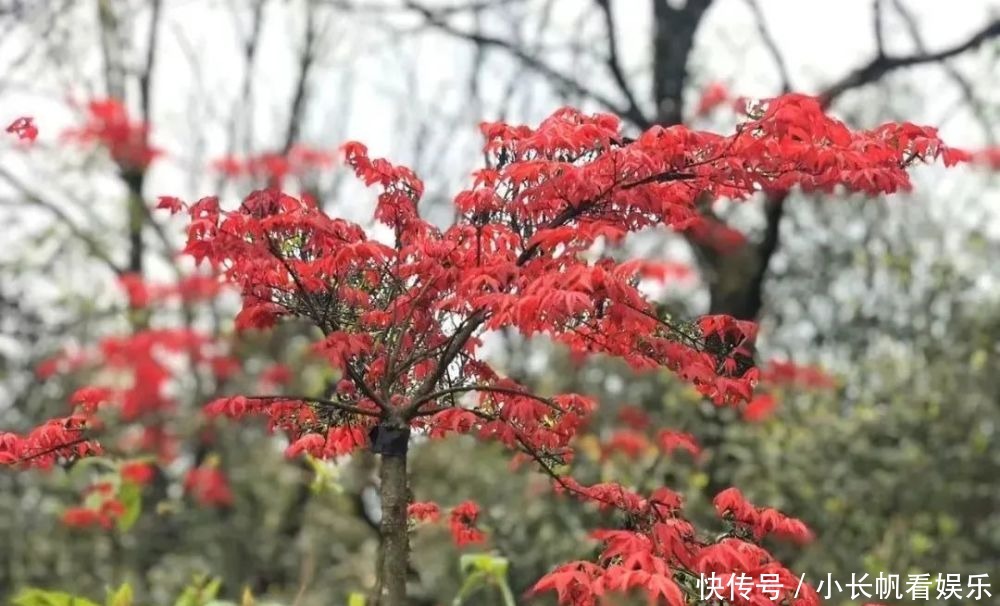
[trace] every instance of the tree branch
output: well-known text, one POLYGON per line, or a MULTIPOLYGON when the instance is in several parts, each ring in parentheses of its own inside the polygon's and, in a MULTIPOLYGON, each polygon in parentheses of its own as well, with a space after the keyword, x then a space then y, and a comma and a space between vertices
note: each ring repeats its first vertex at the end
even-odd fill
POLYGON ((626 118, 636 125, 648 125, 644 116, 633 111, 627 106, 623 106, 606 96, 585 86, 578 81, 562 73, 539 58, 528 53, 524 50, 511 44, 505 40, 487 35, 480 32, 460 30, 449 23, 433 10, 413 0, 407 0, 406 6, 423 16, 427 23, 442 32, 483 47, 499 49, 511 55, 528 68, 566 88, 577 94, 591 98, 613 113, 626 118))
POLYGON ((688 76, 688 60, 694 45, 696 33, 712 0, 688 0, 682 8, 673 8, 667 0, 651 0, 653 4, 653 99, 656 109, 656 123, 662 125, 673 125, 682 123, 683 95, 688 76))
POLYGON ((0 165, 0 177, 2 177, 31 203, 47 210, 69 229, 71 235, 83 242, 89 252, 105 264, 111 271, 117 275, 123 274, 125 270, 117 265, 106 252, 102 249, 97 241, 74 221, 56 204, 50 203, 28 188, 24 183, 5 168, 0 165))
MULTIPOLYGON (((1000 20, 995 20, 961 43, 937 52, 927 52, 923 50, 917 54, 904 56, 875 56, 866 64, 852 71, 819 94, 824 109, 849 90, 875 82, 891 72, 911 66, 940 62, 978 47, 988 40, 1000 36, 1000 20)), ((755 262, 742 287, 740 309, 721 309, 712 304, 715 313, 729 313, 743 319, 755 319, 763 303, 763 284, 771 259, 780 246, 780 222, 783 216, 787 193, 768 197, 764 202, 765 226, 761 240, 753 245, 752 252, 755 262)))
POLYGON ((876 57, 885 57, 886 53, 885 50, 882 8, 882 0, 873 0, 872 4, 873 20, 873 32, 876 43, 876 57))
MULTIPOLYGON (((557 411, 562 411, 551 399, 536 395, 528 391, 489 385, 466 385, 468 386, 454 387, 445 389, 429 393, 419 399, 414 401, 411 405, 417 410, 422 404, 450 395, 473 392, 495 393, 499 394, 525 397, 540 402, 557 411)), ((442 408, 431 411, 435 413, 445 409, 442 408)), ((425 411, 422 415, 429 411, 425 411)))
POLYGON ((765 20, 761 9, 757 0, 746 0, 746 1, 754 15, 758 31, 765 46, 771 55, 778 71, 781 82, 782 93, 786 93, 792 90, 791 78, 784 57, 779 48, 765 20))
POLYGON ((828 87, 820 96, 824 106, 828 106, 845 92, 877 81, 889 73, 902 68, 943 61, 968 51, 976 49, 986 41, 1000 36, 1000 19, 996 19, 964 41, 943 50, 935 52, 925 52, 904 56, 876 56, 864 65, 857 68, 828 87))
POLYGON ((145 123, 149 124, 151 120, 152 88, 152 77, 155 66, 159 27, 162 7, 162 0, 151 0, 150 30, 144 69, 140 77, 140 91, 142 118, 145 123))
POLYGON ((610 0, 594 0, 602 12, 605 28, 607 32, 607 39, 608 55, 606 64, 611 75, 627 102, 627 114, 632 122, 638 126, 648 125, 648 121, 638 104, 634 95, 625 77, 617 48, 618 46, 616 27, 612 10, 610 4, 610 0))
POLYGON ((248 400, 285 401, 301 401, 319 405, 332 407, 347 413, 379 418, 382 415, 353 405, 322 398, 309 397, 297 395, 264 395, 262 396, 243 396, 248 400))
POLYGON ((287 154, 298 138, 302 120, 308 81, 311 68, 315 60, 318 29, 316 11, 313 0, 309 0, 307 4, 306 13, 306 26, 304 40, 299 62, 299 74, 289 114, 285 140, 282 149, 282 154, 287 154))
MULTIPOLYGON (((944 63, 942 67, 947 75, 951 78, 962 93, 971 108, 973 113, 982 126, 985 136, 990 143, 994 142, 993 129, 993 123, 990 119, 982 102, 977 96, 971 83, 959 70, 949 63, 944 63)), ((907 30, 917 49, 922 53, 928 53, 927 48, 913 15, 904 5, 902 0, 892 0, 893 7, 902 19, 907 30)))

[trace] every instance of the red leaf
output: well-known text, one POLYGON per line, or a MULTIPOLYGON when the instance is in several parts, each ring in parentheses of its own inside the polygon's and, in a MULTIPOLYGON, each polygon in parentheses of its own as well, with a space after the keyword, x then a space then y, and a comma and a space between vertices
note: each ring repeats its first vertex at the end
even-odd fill
POLYGON ((32 117, 20 117, 15 120, 6 128, 6 132, 14 134, 20 139, 30 142, 34 142, 38 135, 38 129, 32 117))

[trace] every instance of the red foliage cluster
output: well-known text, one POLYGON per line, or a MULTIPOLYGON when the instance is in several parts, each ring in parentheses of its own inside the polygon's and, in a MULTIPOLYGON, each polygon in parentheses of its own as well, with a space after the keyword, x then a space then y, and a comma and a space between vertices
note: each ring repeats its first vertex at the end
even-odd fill
POLYGON ((729 255, 741 249, 747 242, 747 237, 744 233, 717 220, 710 218, 705 218, 702 222, 690 228, 689 233, 692 240, 723 255, 729 255))
POLYGON ((730 100, 730 93, 727 87, 722 82, 712 82, 705 87, 702 92, 696 108, 696 116, 702 116, 706 115, 716 108, 730 100))
MULTIPOLYGON (((300 427, 309 427, 318 423, 318 416, 308 402, 279 397, 259 398, 249 398, 242 396, 234 396, 215 399, 204 407, 204 412, 209 418, 222 417, 237 419, 249 416, 261 416, 269 418, 269 430, 282 429, 293 433, 300 427)), ((297 443, 302 452, 306 451, 307 442, 297 443)), ((324 436, 314 433, 320 440, 324 440, 324 436)))
POLYGON ((333 167, 334 155, 330 152, 299 144, 292 146, 286 154, 274 153, 266 153, 242 158, 234 156, 227 156, 220 158, 213 163, 215 169, 231 178, 248 177, 252 179, 261 180, 270 187, 280 188, 288 176, 300 177, 333 167))
POLYGON ((449 526, 454 542, 458 547, 481 543, 487 538, 484 532, 475 526, 480 512, 479 505, 472 501, 465 501, 452 508, 449 517, 449 526))
POLYGON ((23 141, 34 142, 38 135, 38 129, 32 117, 19 117, 6 127, 6 132, 13 134, 23 141))
MULTIPOLYGON (((599 530, 592 535, 604 545, 596 563, 572 562, 559 567, 541 579, 534 587, 534 592, 555 591, 560 604, 595 605, 607 594, 643 591, 651 603, 686 604, 684 592, 693 590, 691 586, 679 583, 677 579, 696 579, 713 574, 721 578, 745 574, 752 578, 770 574, 774 579, 773 589, 779 593, 773 599, 758 589, 744 597, 737 596, 735 603, 748 606, 766 603, 787 603, 799 606, 812 606, 820 603, 815 592, 773 558, 765 549, 744 539, 725 536, 717 541, 700 541, 692 524, 680 517, 681 497, 662 487, 647 498, 614 484, 583 486, 571 480, 563 480, 563 487, 569 492, 602 508, 616 508, 629 514, 634 530, 599 530), (771 602, 761 601, 766 596, 771 602)), ((740 499, 734 499, 732 491, 725 491, 716 498, 717 507, 735 507, 751 527, 746 538, 756 540, 769 533, 805 541, 812 536, 804 525, 771 509, 757 509, 740 499)))
POLYGON ((782 386, 786 385, 799 387, 816 388, 832 388, 836 386, 836 380, 820 368, 813 366, 798 365, 790 361, 772 360, 763 367, 760 379, 774 386, 782 386))
POLYGON ((778 405, 778 401, 774 395, 770 393, 757 393, 747 404, 742 410, 742 415, 745 420, 751 422, 756 422, 763 421, 771 417, 778 405))
POLYGON ((407 517, 412 520, 419 521, 435 522, 440 519, 440 508, 436 503, 430 502, 411 502, 407 508, 407 517))
POLYGON ((61 517, 62 523, 68 527, 77 528, 99 527, 106 530, 112 528, 116 520, 125 514, 124 504, 116 498, 110 497, 101 501, 99 505, 91 507, 83 506, 76 506, 65 509, 61 517))
POLYGON ((225 474, 216 465, 207 463, 189 470, 185 477, 184 484, 185 489, 200 505, 208 507, 227 507, 233 504, 234 497, 225 474))
POLYGON ((176 404, 166 387, 175 378, 177 358, 186 359, 198 367, 218 372, 236 362, 218 350, 218 345, 200 333, 185 329, 145 329, 124 337, 106 337, 93 349, 56 356, 43 362, 36 371, 45 378, 58 371, 73 371, 88 367, 102 368, 108 384, 87 385, 76 390, 69 399, 74 414, 51 420, 23 436, 12 433, 0 433, 0 464, 49 467, 59 459, 72 459, 104 452, 94 434, 105 426, 104 417, 111 415, 126 423, 143 421, 138 438, 120 442, 120 449, 159 453, 165 461, 173 457, 174 439, 163 425, 163 413, 173 410, 176 404))
POLYGON ((151 482, 155 475, 155 470, 152 465, 141 461, 135 461, 122 464, 119 471, 122 479, 127 482, 142 486, 151 482))
POLYGON ((149 144, 148 125, 143 122, 133 120, 123 102, 116 99, 97 99, 89 102, 86 107, 86 123, 81 127, 68 130, 63 134, 67 139, 84 143, 96 143, 106 148, 115 162, 124 170, 144 171, 162 152, 149 144))
MULTIPOLYGON (((456 546, 460 547, 482 543, 486 540, 486 534, 476 526, 480 511, 478 504, 467 500, 457 505, 450 510, 448 517, 448 526, 453 540, 456 546)), ((422 522, 438 522, 441 517, 441 508, 436 502, 413 502, 407 506, 407 516, 411 521, 422 522)))
POLYGON ((995 170, 1000 170, 1000 147, 993 147, 991 148, 987 148, 970 155, 972 161, 995 170))
POLYGON ((65 417, 51 419, 23 436, 10 432, 0 432, 0 465, 15 465, 22 464, 42 468, 48 468, 61 458, 75 458, 101 454, 103 450, 99 442, 86 438, 85 431, 91 426, 88 416, 78 414, 65 417))
POLYGON ((761 370, 760 379, 764 390, 759 389, 754 396, 742 409, 742 415, 745 420, 751 422, 759 422, 770 418, 779 405, 779 400, 774 389, 788 386, 791 387, 813 389, 831 389, 836 387, 836 380, 819 367, 799 365, 789 361, 771 360, 761 370))
POLYGON ((616 454, 621 454, 630 459, 638 459, 652 448, 652 444, 645 434, 638 431, 625 429, 615 431, 606 439, 601 442, 601 458, 606 459, 616 454))
POLYGON ((639 431, 646 429, 651 425, 651 419, 649 413, 640 407, 633 405, 624 405, 619 409, 617 417, 620 422, 627 427, 639 431))
POLYGON ((117 496, 115 487, 111 482, 101 481, 90 485, 83 493, 84 504, 66 508, 61 517, 61 522, 68 527, 81 529, 94 527, 106 530, 110 529, 118 519, 125 514, 125 506, 117 496))
POLYGON ((286 451, 286 456, 293 457, 306 453, 315 457, 330 458, 351 454, 357 449, 367 445, 368 439, 366 430, 356 426, 344 426, 342 427, 331 427, 325 437, 315 433, 308 433, 299 438, 290 445, 286 451))
POLYGON ((174 298, 184 303, 189 303, 211 299, 217 296, 224 286, 216 276, 196 274, 184 277, 174 283, 155 284, 145 281, 142 276, 131 273, 126 273, 119 277, 119 282, 126 295, 131 308, 144 309, 152 305, 161 304, 170 299, 174 298))
POLYGON ((115 405, 124 421, 135 420, 146 414, 170 410, 174 405, 174 400, 166 392, 165 388, 168 382, 173 379, 174 373, 168 358, 172 355, 184 356, 196 363, 204 363, 210 367, 226 357, 215 351, 217 346, 205 336, 193 330, 181 329, 148 329, 123 337, 109 337, 102 340, 99 350, 98 364, 106 369, 119 371, 131 380, 123 382, 123 386, 107 389, 109 403, 115 405))
POLYGON ((786 516, 774 509, 756 507, 747 500, 737 488, 730 488, 718 494, 713 501, 717 513, 721 516, 726 516, 749 531, 755 539, 759 540, 768 535, 773 535, 802 543, 812 541, 813 535, 801 521, 786 516))
POLYGON ((631 459, 636 459, 652 449, 656 449, 661 453, 669 456, 678 450, 687 451, 691 456, 696 457, 700 455, 701 449, 696 439, 691 434, 668 429, 658 430, 652 439, 643 432, 636 429, 620 429, 615 431, 605 440, 601 444, 601 458, 606 458, 615 453, 620 453, 631 459))
POLYGON ((268 365, 260 374, 259 380, 262 386, 275 387, 289 383, 293 377, 291 368, 286 365, 279 363, 268 365))
POLYGON ((1000 147, 995 146, 983 148, 977 151, 957 150, 952 150, 953 157, 962 162, 969 162, 994 170, 1000 170, 1000 147))

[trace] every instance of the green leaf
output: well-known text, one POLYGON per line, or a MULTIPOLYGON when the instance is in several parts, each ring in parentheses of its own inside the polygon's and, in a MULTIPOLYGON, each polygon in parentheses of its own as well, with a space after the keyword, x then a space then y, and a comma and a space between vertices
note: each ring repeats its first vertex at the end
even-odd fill
POLYGON ((64 592, 51 591, 34 588, 27 588, 18 593, 11 601, 12 606, 100 606, 97 604, 87 599, 64 592))
POLYGON ((485 573, 481 571, 476 571, 466 576, 465 580, 458 593, 453 601, 453 606, 461 606, 466 597, 480 589, 491 585, 491 578, 485 573))
POLYGON ((483 572, 492 576, 506 576, 509 566, 509 562, 506 558, 492 554, 486 553, 478 554, 466 554, 461 556, 460 561, 460 567, 463 573, 467 575, 476 572, 483 572))
POLYGON ((923 554, 929 551, 933 546, 933 542, 932 538, 921 532, 915 532, 909 537, 910 549, 917 554, 923 554))
POLYGON ((699 490, 703 489, 708 486, 710 479, 707 473, 701 472, 695 472, 691 474, 689 481, 692 487, 699 490))
POLYGON ((96 456, 94 457, 85 457, 76 461, 69 470, 69 477, 74 478, 79 478, 94 468, 104 471, 114 471, 116 466, 114 462, 106 457, 96 456))
POLYGON ((352 592, 348 598, 347 606, 366 606, 366 598, 362 593, 358 592, 352 592))
POLYGON ((217 578, 209 580, 202 578, 196 578, 191 584, 186 587, 175 603, 175 606, 207 606, 212 603, 215 599, 221 586, 222 580, 217 578))
POLYGON ((117 519, 117 526, 120 532, 126 532, 134 525, 142 511, 142 503, 141 488, 134 484, 127 482, 121 486, 118 494, 118 498, 123 505, 125 510, 122 516, 117 519))
POLYGON ((338 479, 338 473, 335 467, 329 463, 309 455, 305 455, 304 459, 313 471, 314 475, 309 488, 316 494, 320 494, 328 490, 332 490, 337 494, 343 493, 343 488, 338 479))
POLYGON ((134 597, 132 588, 129 583, 124 583, 116 590, 108 595, 107 602, 107 606, 132 606, 134 597))
POLYGON ((509 568, 509 560, 504 557, 488 553, 479 554, 466 554, 460 557, 460 568, 465 578, 462 586, 453 601, 453 606, 460 606, 469 595, 481 589, 489 587, 496 587, 501 593, 505 606, 516 606, 507 579, 507 575, 509 568))
POLYGON ((222 585, 222 580, 219 578, 214 578, 207 583, 204 587, 202 594, 204 596, 209 600, 215 599, 222 585))

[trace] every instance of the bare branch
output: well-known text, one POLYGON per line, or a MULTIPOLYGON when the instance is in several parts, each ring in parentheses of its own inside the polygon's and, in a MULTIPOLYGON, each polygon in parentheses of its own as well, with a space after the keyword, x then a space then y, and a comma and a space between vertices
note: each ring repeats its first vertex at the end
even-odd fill
POLYGON ((505 40, 476 31, 464 31, 450 24, 441 13, 412 0, 407 0, 406 6, 423 16, 427 23, 440 31, 456 38, 464 40, 483 47, 499 49, 514 57, 526 67, 551 80, 561 86, 575 93, 592 99, 610 111, 626 118, 638 125, 646 125, 644 116, 638 115, 628 107, 624 106, 605 95, 585 86, 577 80, 566 75, 545 62, 537 56, 529 53, 505 40))
MULTIPOLYGON (((229 113, 229 121, 227 127, 227 154, 231 156, 236 154, 240 144, 238 140, 240 118, 244 118, 244 129, 242 133, 243 148, 248 151, 253 148, 254 97, 252 84, 263 21, 264 0, 255 0, 252 7, 250 31, 242 40, 244 65, 239 96, 235 98, 233 106, 229 113)), ((224 174, 220 172, 216 179, 215 191, 221 190, 226 178, 224 174)), ((238 26, 240 22, 238 9, 233 6, 233 17, 238 26)), ((178 40, 184 40, 182 36, 178 32, 178 40)))
POLYGON ((884 37, 882 0, 873 0, 872 4, 873 20, 873 31, 876 43, 876 49, 877 57, 886 57, 884 37))
MULTIPOLYGON (((531 399, 541 403, 557 411, 562 411, 551 399, 536 395, 529 391, 495 386, 491 385, 466 385, 468 386, 453 387, 444 389, 427 394, 413 401, 410 405, 413 409, 415 414, 423 404, 451 395, 473 392, 494 393, 504 395, 519 396, 531 399)), ((437 409, 432 412, 438 412, 442 409, 437 409)))
POLYGON ((150 30, 144 69, 139 79, 142 117, 143 121, 149 124, 151 120, 152 87, 152 77, 155 66, 158 36, 162 5, 162 0, 152 0, 150 23, 150 30))
MULTIPOLYGON (((993 135, 993 123, 987 114, 982 100, 977 97, 973 85, 957 68, 945 62, 942 67, 946 73, 958 87, 975 116, 980 123, 988 142, 992 143, 996 139, 993 135)), ((902 0, 892 0, 893 7, 902 19, 907 30, 918 50, 922 53, 927 53, 926 44, 913 15, 904 5, 902 0)))
POLYGON ((267 395, 265 396, 243 396, 248 400, 281 401, 299 401, 331 407, 348 413, 379 418, 378 413, 349 404, 322 398, 309 397, 297 395, 267 395))
POLYGON ((746 0, 746 1, 754 15, 758 31, 765 46, 771 55, 778 71, 781 82, 782 92, 786 93, 792 90, 791 78, 784 57, 779 48, 765 20, 761 9, 757 0, 746 0))
POLYGON ((18 464, 26 463, 36 459, 50 455, 60 451, 61 450, 73 447, 87 442, 90 439, 82 436, 73 440, 50 447, 40 451, 31 453, 23 456, 17 460, 18 464))
MULTIPOLYGON (((922 48, 918 54, 903 56, 875 56, 866 64, 854 70, 833 84, 819 95, 825 108, 849 90, 876 82, 889 73, 907 67, 940 62, 977 48, 985 42, 1000 35, 1000 20, 995 20, 961 43, 937 52, 929 52, 922 48)), ((763 302, 763 286, 771 259, 780 246, 780 225, 784 212, 786 194, 781 194, 767 198, 764 203, 765 225, 763 236, 748 253, 753 255, 755 261, 741 288, 741 303, 738 309, 717 310, 745 319, 754 319, 758 314, 763 302)))
MULTIPOLYGON (((377 14, 396 13, 408 11, 408 7, 389 2, 381 3, 370 0, 316 0, 317 3, 326 5, 337 9, 346 10, 358 13, 372 13, 377 14)), ((445 17, 462 13, 477 13, 507 5, 522 3, 526 0, 475 0, 467 2, 439 6, 434 9, 437 14, 445 17)))
POLYGON ((977 48, 987 41, 1000 35, 1000 19, 996 19, 988 25, 964 41, 941 51, 933 52, 925 52, 904 56, 876 56, 866 64, 854 70, 827 88, 820 96, 824 104, 828 106, 841 95, 849 90, 875 82, 891 72, 907 67, 940 62, 977 48))
POLYGON ((299 61, 299 73, 289 113, 285 139, 282 149, 282 153, 287 154, 299 137, 299 133, 302 121, 309 75, 316 56, 318 21, 314 0, 307 0, 305 34, 299 61))
POLYGON ((626 100, 628 105, 627 112, 634 117, 630 118, 635 124, 646 124, 648 121, 639 107, 635 97, 625 77, 617 48, 618 47, 616 27, 612 10, 610 4, 610 0, 594 0, 602 12, 607 33, 608 56, 606 62, 608 69, 626 100))
POLYGON ((15 189, 31 203, 47 210, 69 229, 71 235, 80 240, 91 254, 101 261, 116 275, 120 275, 124 272, 101 247, 97 241, 81 227, 58 205, 45 200, 4 167, 0 166, 0 175, 15 189))

